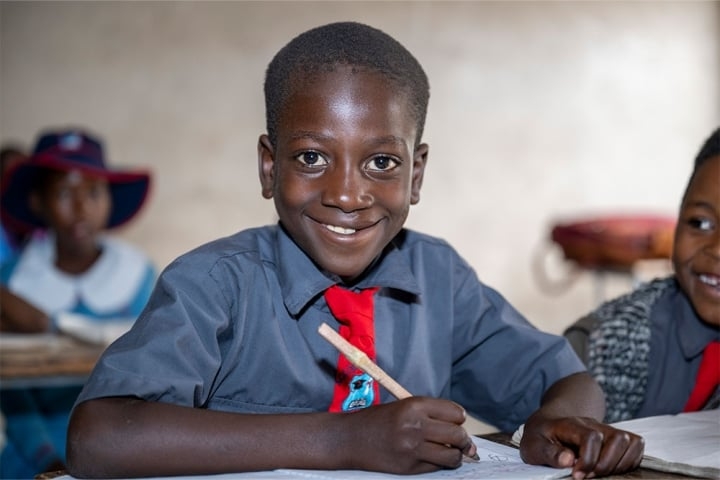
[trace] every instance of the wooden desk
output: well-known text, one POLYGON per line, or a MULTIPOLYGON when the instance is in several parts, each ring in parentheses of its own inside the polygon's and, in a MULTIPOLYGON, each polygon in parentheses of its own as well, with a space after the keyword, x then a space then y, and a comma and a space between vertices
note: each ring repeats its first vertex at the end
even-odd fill
POLYGON ((60 334, 37 334, 29 335, 0 333, 0 388, 20 388, 54 386, 82 385, 89 375, 105 346, 85 343, 68 336, 60 334))

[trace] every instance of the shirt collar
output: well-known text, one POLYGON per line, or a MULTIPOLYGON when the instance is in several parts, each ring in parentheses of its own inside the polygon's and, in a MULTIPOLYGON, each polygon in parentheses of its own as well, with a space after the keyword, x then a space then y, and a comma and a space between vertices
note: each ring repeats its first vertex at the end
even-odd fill
MULTIPOLYGON (((286 308, 294 316, 298 315, 309 303, 333 284, 339 283, 338 279, 323 273, 294 241, 279 224, 276 230, 277 234, 276 252, 278 277, 286 308)), ((405 231, 403 230, 391 243, 382 255, 354 287, 363 288, 375 286, 397 289, 416 295, 420 295, 420 289, 411 268, 409 260, 403 253, 402 246, 405 231)))
POLYGON ((676 323, 676 332, 683 355, 688 359, 693 358, 701 354, 709 342, 720 339, 720 330, 703 322, 694 310, 687 296, 685 296, 678 287, 672 296, 672 302, 671 312, 678 320, 676 323))
POLYGON ((56 255, 55 236, 51 231, 43 235, 35 235, 26 246, 10 279, 9 285, 13 292, 23 297, 50 316, 59 312, 75 310, 81 305, 89 309, 97 316, 107 315, 124 310, 136 294, 138 287, 147 273, 148 263, 145 257, 132 247, 112 238, 100 237, 98 240, 103 252, 88 270, 80 274, 72 275, 55 268, 56 255))

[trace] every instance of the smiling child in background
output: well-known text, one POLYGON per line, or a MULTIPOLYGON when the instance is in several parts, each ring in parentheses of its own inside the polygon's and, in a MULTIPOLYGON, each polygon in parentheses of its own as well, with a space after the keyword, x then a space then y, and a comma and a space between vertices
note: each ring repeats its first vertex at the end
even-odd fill
POLYGON ((720 406, 720 393, 715 382, 705 385, 704 377, 720 379, 720 128, 714 131, 704 143, 696 157, 691 175, 682 199, 675 233, 672 258, 674 275, 641 285, 630 293, 607 302, 569 327, 565 334, 605 391, 607 404, 606 421, 613 422, 634 418, 677 413, 720 406))
MULTIPOLYGON (((105 234, 106 230, 125 224, 136 215, 146 200, 150 183, 149 173, 142 171, 112 171, 105 165, 104 152, 99 140, 82 131, 65 130, 42 133, 30 158, 11 169, 4 180, 2 192, 3 215, 30 228, 46 229, 46 234, 33 236, 17 256, 3 265, 0 274, 0 330, 4 332, 41 333, 55 330, 57 318, 64 313, 80 314, 95 323, 136 318, 145 305, 154 285, 156 270, 147 256, 135 247, 105 234)), ((7 445, 0 458, 1 478, 31 478, 42 471, 64 468, 68 416, 81 387, 74 387, 6 389, 0 391, 1 408, 6 418, 7 445)))

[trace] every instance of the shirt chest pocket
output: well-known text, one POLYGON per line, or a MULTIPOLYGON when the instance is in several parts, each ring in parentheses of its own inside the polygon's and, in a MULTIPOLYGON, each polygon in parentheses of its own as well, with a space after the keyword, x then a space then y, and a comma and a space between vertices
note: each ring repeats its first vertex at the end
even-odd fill
POLYGON ((224 366, 232 365, 223 369, 213 383, 213 392, 209 397, 208 408, 220 410, 248 413, 295 413, 327 411, 332 399, 334 384, 335 366, 326 361, 319 361, 308 352, 295 352, 285 355, 260 349, 251 349, 239 354, 237 358, 224 360, 224 366))

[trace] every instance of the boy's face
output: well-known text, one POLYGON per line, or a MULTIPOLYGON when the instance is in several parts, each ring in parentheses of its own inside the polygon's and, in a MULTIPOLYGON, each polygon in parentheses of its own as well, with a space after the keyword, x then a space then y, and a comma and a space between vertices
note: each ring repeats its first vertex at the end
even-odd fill
POLYGON ((416 147, 416 122, 410 113, 405 95, 377 73, 363 72, 351 74, 346 67, 332 72, 324 72, 311 80, 296 86, 279 117, 277 147, 273 147, 266 135, 261 136, 258 147, 260 176, 263 196, 274 200, 280 221, 300 247, 325 271, 338 275, 346 282, 357 279, 402 228, 409 212, 409 206, 418 202, 428 150, 427 144, 416 147))
POLYGON ((31 205, 36 214, 42 218, 55 233, 57 242, 66 250, 78 254, 93 252, 97 249, 96 238, 106 227, 111 210, 111 198, 107 181, 101 178, 87 176, 77 171, 70 172, 51 172, 47 178, 42 191, 33 193, 31 197, 31 205))
POLYGON ((680 210, 676 231, 673 252, 673 264, 680 286, 688 296, 697 314, 708 324, 720 326, 720 155, 706 161, 697 171, 690 185, 680 210))

